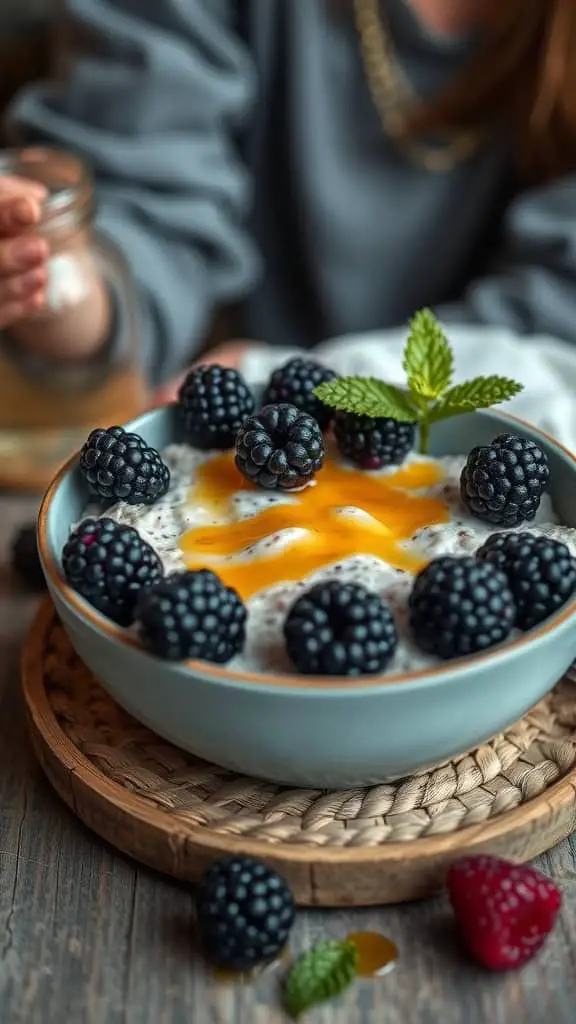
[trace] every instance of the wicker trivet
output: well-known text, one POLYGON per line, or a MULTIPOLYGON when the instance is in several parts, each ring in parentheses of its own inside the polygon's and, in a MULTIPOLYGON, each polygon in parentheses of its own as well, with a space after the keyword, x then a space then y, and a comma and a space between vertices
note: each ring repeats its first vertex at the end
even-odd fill
POLYGON ((440 889, 447 862, 466 852, 485 850, 525 861, 548 849, 576 829, 576 684, 567 680, 516 725, 481 748, 433 770, 390 784, 346 792, 291 790, 235 774, 186 754, 154 735, 124 712, 101 688, 74 652, 48 600, 40 610, 30 634, 23 656, 23 685, 33 742, 44 770, 62 797, 85 823, 121 850, 151 866, 181 879, 194 879, 213 856, 228 851, 240 851, 264 858, 287 877, 300 904, 353 906, 380 904, 423 897, 440 889))

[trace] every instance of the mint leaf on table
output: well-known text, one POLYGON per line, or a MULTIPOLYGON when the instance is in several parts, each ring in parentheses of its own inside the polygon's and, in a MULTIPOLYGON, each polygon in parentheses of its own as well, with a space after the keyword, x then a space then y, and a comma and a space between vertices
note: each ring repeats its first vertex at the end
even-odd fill
POLYGON ((418 411, 407 394, 400 389, 377 379, 351 376, 337 378, 323 383, 315 389, 314 394, 326 404, 337 410, 371 416, 391 418, 405 422, 413 422, 417 419, 418 411))
POLYGON ((430 310, 424 309, 416 314, 410 324, 410 331, 404 352, 403 368, 407 376, 409 390, 427 399, 436 399, 451 385, 453 370, 453 353, 446 337, 440 325, 430 310))
POLYGON ((374 418, 388 418, 403 422, 413 422, 419 425, 421 453, 428 451, 429 430, 432 423, 506 401, 523 391, 523 385, 506 377, 496 375, 482 376, 453 386, 453 353, 442 328, 430 310, 424 308, 412 319, 403 357, 403 368, 407 376, 408 391, 371 377, 341 377, 321 384, 313 393, 331 408, 374 418))
POLYGON ((292 1018, 296 1019, 307 1010, 340 994, 349 986, 357 974, 358 956, 357 948, 350 941, 327 941, 307 951, 298 958, 289 973, 284 986, 283 997, 284 1008, 292 1018))

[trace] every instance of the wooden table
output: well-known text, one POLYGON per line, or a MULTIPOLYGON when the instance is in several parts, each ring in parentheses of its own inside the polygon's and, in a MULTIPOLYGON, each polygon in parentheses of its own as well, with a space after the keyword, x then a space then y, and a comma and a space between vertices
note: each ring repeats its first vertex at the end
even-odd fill
MULTIPOLYGON (((218 985, 194 955, 191 936, 192 896, 186 888, 144 869, 114 851, 80 824, 60 801, 40 773, 27 740, 18 686, 18 653, 36 603, 16 587, 7 568, 7 544, 14 527, 32 516, 35 504, 29 499, 0 498, 0 645, 0 1022, 6 1024, 281 1024, 286 1020, 279 1008, 276 976, 264 976, 256 986, 242 988, 218 985)), ((377 983, 366 982, 349 991, 339 1004, 319 1009, 304 1019, 314 1024, 514 1024, 574 1024, 576 1014, 576 842, 573 838, 542 859, 540 866, 560 884, 566 897, 562 919, 542 956, 522 973, 499 977, 485 975, 467 963, 459 951, 445 900, 368 912, 300 912, 294 934, 295 951, 328 937, 342 938, 350 929, 381 929, 398 943, 402 954, 397 970, 377 983)))

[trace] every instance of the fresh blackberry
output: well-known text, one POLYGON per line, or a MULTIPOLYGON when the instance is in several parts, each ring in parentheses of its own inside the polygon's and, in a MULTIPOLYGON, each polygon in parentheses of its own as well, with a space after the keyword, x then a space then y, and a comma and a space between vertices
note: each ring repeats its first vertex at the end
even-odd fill
POLYGON ((197 367, 189 372, 180 388, 178 398, 179 410, 189 444, 201 450, 215 449, 222 450, 233 448, 237 432, 244 419, 254 411, 255 405, 253 397, 245 381, 237 370, 216 365, 197 367))
POLYGON ((323 464, 325 451, 322 433, 316 419, 289 404, 267 405, 258 413, 245 420, 238 432, 236 443, 236 464, 241 473, 249 480, 263 488, 288 491, 299 488, 310 481, 323 464))
POLYGON ((129 626, 133 621, 136 602, 142 592, 159 581, 163 574, 162 563, 153 548, 140 536, 135 528, 120 524, 109 518, 86 518, 73 530, 62 551, 62 565, 66 581, 99 611, 122 626, 129 626))
POLYGON ((513 527, 534 519, 549 478, 549 468, 546 454, 536 443, 526 438, 511 434, 498 435, 488 446, 475 447, 470 453, 461 475, 460 484, 461 499, 464 505, 475 517, 495 525, 513 527))
POLYGON ((493 565, 505 572, 516 603, 516 626, 523 631, 531 629, 549 617, 565 604, 576 590, 576 561, 565 544, 544 535, 538 536, 528 533, 507 533, 492 534, 476 553, 477 558, 493 565))
POLYGON ((333 416, 333 411, 312 393, 320 384, 333 380, 337 375, 331 370, 312 360, 298 357, 290 360, 272 373, 262 397, 261 406, 282 403, 288 403, 309 414, 316 420, 323 431, 327 429, 333 416))
POLYGON ((393 616, 389 608, 378 595, 357 584, 328 581, 314 586, 297 600, 288 613, 284 626, 287 653, 298 671, 303 674, 355 676, 382 672, 391 660, 397 645, 397 634, 393 616))
POLYGON ((197 658, 216 663, 226 663, 243 648, 245 637, 246 609, 236 591, 225 586, 213 572, 204 569, 196 571, 182 571, 171 574, 142 595, 136 614, 139 632, 143 643, 156 656, 170 660, 197 658))
POLYGON ((334 417, 333 428, 339 450, 342 456, 366 470, 375 470, 383 467, 402 463, 414 445, 415 433, 415 424, 395 420, 391 418, 376 418, 338 411, 334 417))
POLYGON ((36 527, 35 522, 24 526, 17 531, 12 540, 11 549, 11 563, 13 568, 22 581, 33 590, 39 591, 45 589, 45 580, 38 552, 36 536, 36 527))
POLYGON ((283 879, 263 863, 245 856, 231 856, 222 858, 210 866, 199 883, 196 894, 197 918, 205 955, 211 963, 228 970, 246 970, 276 957, 286 946, 294 921, 295 913, 293 896, 283 879))
POLYGON ((156 450, 146 444, 143 438, 136 434, 126 432, 120 425, 92 430, 80 453, 80 469, 93 494, 109 502, 121 501, 130 505, 138 504, 151 505, 168 491, 170 480, 170 470, 156 450))
POLYGON ((417 575, 409 598, 410 624, 418 646, 423 650, 444 659, 450 659, 482 651, 506 639, 514 625, 516 614, 515 602, 505 573, 497 567, 472 557, 453 558, 445 556, 434 560, 417 575))

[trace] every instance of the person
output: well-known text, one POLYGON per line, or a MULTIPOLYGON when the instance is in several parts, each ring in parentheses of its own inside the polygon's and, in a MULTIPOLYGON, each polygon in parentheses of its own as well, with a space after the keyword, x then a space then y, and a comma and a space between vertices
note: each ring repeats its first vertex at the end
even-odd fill
MULTIPOLYGON (((163 0, 137 4, 130 0, 64 0, 77 48, 63 82, 30 86, 13 102, 9 123, 17 143, 51 143, 82 155, 94 171, 98 203, 96 227, 118 247, 130 266, 138 292, 144 368, 151 386, 166 384, 199 354, 217 309, 234 307, 239 338, 309 348, 328 337, 401 324, 419 307, 430 306, 445 323, 502 325, 522 335, 543 332, 576 342, 576 13, 572 0, 362 0, 163 0)), ((86 360, 113 344, 109 300, 67 340, 59 336, 57 316, 47 334, 29 314, 44 307, 47 247, 32 231, 42 202, 36 186, 8 178, 0 184, 0 323, 14 343, 60 358, 86 360)), ((234 366, 247 344, 230 337, 211 356, 234 366)))

